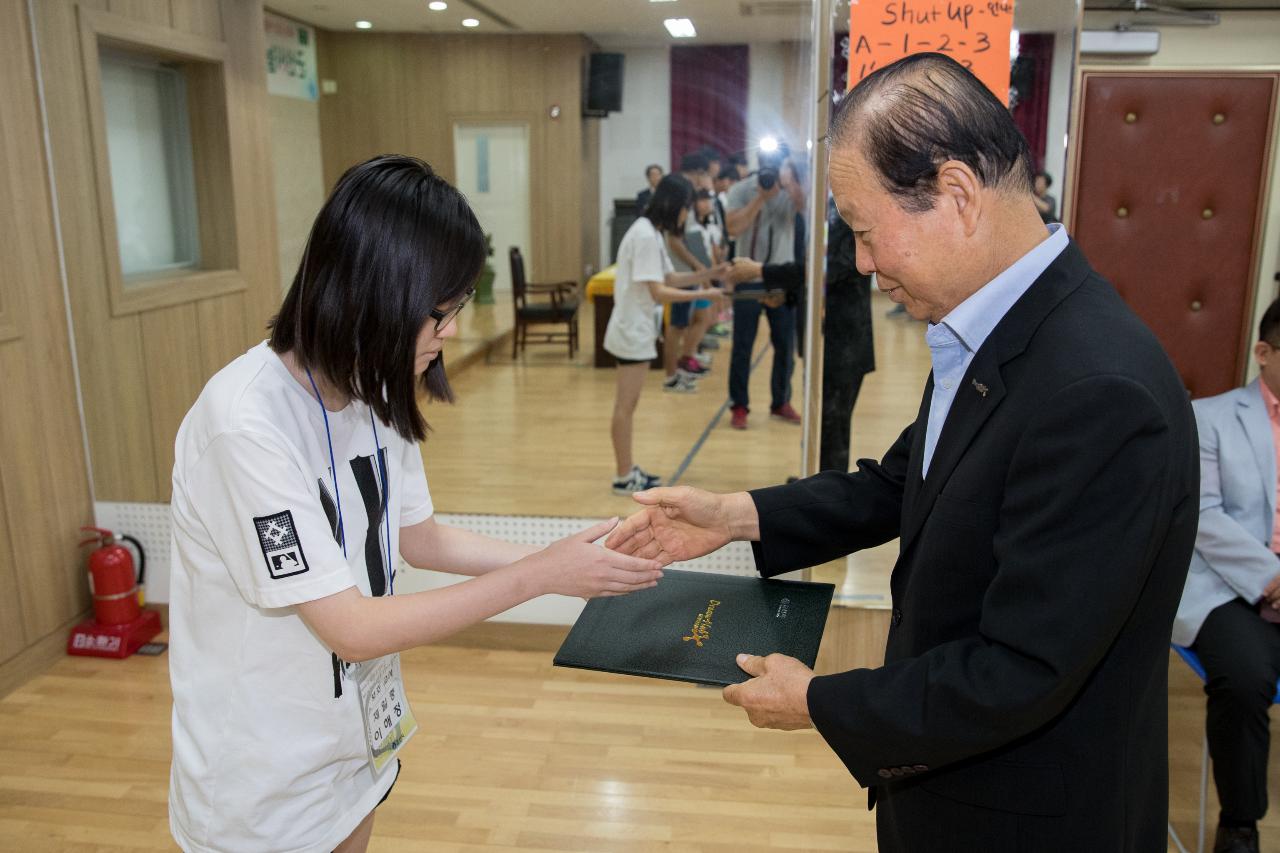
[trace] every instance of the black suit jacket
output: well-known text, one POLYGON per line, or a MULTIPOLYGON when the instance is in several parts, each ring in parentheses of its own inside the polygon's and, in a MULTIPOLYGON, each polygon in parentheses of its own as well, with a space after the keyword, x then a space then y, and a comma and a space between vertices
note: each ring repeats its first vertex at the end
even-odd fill
POLYGON ((1171 626, 1192 551, 1198 516, 1198 446, 1188 395, 1158 342, 1071 243, 1009 311, 974 357, 947 417, 926 479, 921 479, 923 442, 933 377, 926 386, 919 416, 879 462, 863 459, 853 473, 826 472, 794 484, 752 492, 760 517, 761 541, 754 544, 759 571, 768 576, 816 564, 901 536, 901 550, 891 581, 893 610, 884 666, 813 678, 807 697, 817 729, 877 804, 880 848, 886 851, 1073 851, 1164 851, 1167 813, 1167 665, 1171 626))
POLYGON ((827 363, 831 362, 841 380, 845 381, 874 371, 875 365, 871 311, 871 277, 859 273, 856 264, 856 242, 851 227, 837 214, 829 218, 827 252, 826 299, 823 317, 824 351, 824 376, 827 363))
MULTIPOLYGON (((834 364, 842 382, 875 371, 873 332, 870 304, 870 277, 859 273, 856 266, 856 248, 853 232, 837 213, 829 218, 827 245, 827 268, 825 286, 825 309, 823 315, 824 353, 824 383, 828 366, 834 364)), ((762 277, 765 289, 786 289, 788 303, 803 303, 806 267, 802 260, 779 264, 762 265, 762 277)))

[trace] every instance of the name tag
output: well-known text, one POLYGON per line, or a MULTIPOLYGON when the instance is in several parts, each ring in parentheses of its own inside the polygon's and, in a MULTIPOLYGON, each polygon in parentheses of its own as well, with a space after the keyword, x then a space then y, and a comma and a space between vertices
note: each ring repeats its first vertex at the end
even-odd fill
POLYGON ((362 662, 352 667, 351 673, 357 686, 364 726, 366 744, 371 768, 377 777, 395 758, 408 740, 419 729, 404 691, 399 654, 392 654, 370 661, 362 662))

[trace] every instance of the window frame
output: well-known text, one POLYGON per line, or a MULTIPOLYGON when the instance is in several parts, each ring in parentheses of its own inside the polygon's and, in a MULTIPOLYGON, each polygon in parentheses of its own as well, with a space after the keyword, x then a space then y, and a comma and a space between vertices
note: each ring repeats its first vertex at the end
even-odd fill
POLYGON ((81 7, 79 11, 81 51, 95 178, 97 208, 101 229, 109 305, 112 316, 120 317, 243 291, 249 287, 243 271, 248 266, 237 233, 235 187, 245 185, 232 152, 232 136, 228 121, 228 49, 226 43, 81 7), (195 268, 169 269, 126 278, 121 266, 101 81, 101 49, 107 46, 174 65, 185 78, 195 186, 199 261, 195 268))

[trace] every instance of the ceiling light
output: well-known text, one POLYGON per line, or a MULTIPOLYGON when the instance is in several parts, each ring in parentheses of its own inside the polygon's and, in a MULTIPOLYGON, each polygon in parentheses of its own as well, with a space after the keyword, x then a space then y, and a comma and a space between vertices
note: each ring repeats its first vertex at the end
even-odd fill
POLYGON ((366 20, 359 20, 355 22, 355 27, 358 29, 372 29, 372 23, 366 20))
POLYGON ((461 21, 462 26, 470 28, 478 27, 480 22, 474 18, 466 18, 461 21))
POLYGON ((431 0, 433 1, 428 3, 428 9, 432 11, 443 11, 448 8, 448 4, 442 0, 431 0))
POLYGON ((664 20, 664 25, 673 38, 692 38, 696 36, 696 31, 691 20, 687 18, 670 18, 664 20))

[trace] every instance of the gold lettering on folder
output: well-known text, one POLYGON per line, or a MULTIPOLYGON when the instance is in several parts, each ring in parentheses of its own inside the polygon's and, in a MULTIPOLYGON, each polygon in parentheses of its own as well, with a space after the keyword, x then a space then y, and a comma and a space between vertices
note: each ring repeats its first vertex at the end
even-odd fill
POLYGON ((691 630, 691 634, 682 638, 686 642, 693 641, 697 647, 701 648, 705 640, 709 639, 712 623, 713 614, 716 608, 721 602, 712 598, 705 610, 697 615, 691 630))

